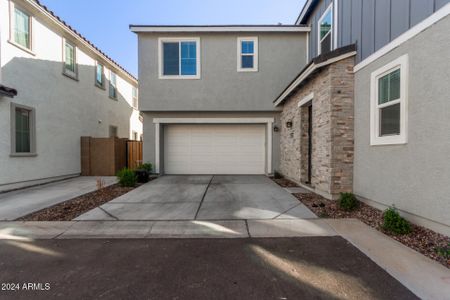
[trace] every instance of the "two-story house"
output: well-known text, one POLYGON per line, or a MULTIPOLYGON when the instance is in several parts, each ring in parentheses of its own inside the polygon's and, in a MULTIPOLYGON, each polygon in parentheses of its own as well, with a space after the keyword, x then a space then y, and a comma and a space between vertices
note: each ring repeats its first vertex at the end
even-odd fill
POLYGON ((7 190, 73 176, 80 175, 80 136, 104 137, 115 136, 132 139, 140 139, 142 132, 142 124, 137 106, 137 79, 37 1, 29 0, 0 0, 0 56, 1 70, 0 85, 0 191, 7 190))
POLYGON ((138 34, 139 46, 140 107, 144 115, 144 159, 154 162, 159 172, 165 174, 271 174, 277 171, 304 187, 331 199, 336 199, 341 192, 354 192, 362 201, 382 209, 394 205, 406 219, 450 235, 450 188, 448 184, 450 176, 450 116, 449 91, 450 67, 450 0, 308 0, 294 26, 129 26, 138 34))

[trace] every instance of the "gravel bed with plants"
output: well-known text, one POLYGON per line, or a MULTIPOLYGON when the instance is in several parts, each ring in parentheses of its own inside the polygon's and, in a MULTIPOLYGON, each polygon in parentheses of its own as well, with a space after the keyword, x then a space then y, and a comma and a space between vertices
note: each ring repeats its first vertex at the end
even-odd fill
MULTIPOLYGON (((341 195, 341 199, 336 201, 328 200, 319 195, 312 193, 292 194, 317 215, 322 218, 355 218, 411 248, 449 268, 450 268, 450 239, 449 237, 420 226, 408 222, 399 216, 395 209, 389 209, 384 212, 357 200, 352 202, 353 197, 352 194, 347 194, 341 195), (343 206, 349 209, 342 208, 343 206)), ((274 181, 283 187, 294 187, 298 185, 286 179, 274 179, 274 181)))

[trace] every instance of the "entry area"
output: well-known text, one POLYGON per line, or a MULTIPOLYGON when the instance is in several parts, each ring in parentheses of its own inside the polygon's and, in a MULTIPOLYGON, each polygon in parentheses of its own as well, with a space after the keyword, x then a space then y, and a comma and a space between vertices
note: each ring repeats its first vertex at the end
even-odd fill
POLYGON ((266 126, 263 124, 200 124, 196 125, 190 124, 169 124, 164 127, 164 142, 163 146, 164 152, 164 173, 173 175, 188 174, 249 174, 260 175, 266 173, 266 159, 267 155, 266 136, 266 126))

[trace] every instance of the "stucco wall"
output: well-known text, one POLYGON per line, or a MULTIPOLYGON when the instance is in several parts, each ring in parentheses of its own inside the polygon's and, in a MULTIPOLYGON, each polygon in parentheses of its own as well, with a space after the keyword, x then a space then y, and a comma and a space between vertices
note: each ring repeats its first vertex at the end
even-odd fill
MULTIPOLYGON (((45 20, 38 16, 33 19, 33 55, 9 43, 9 18, 8 1, 0 0, 1 54, 1 62, 2 84, 18 89, 18 96, 12 99, 4 97, 0 98, 0 166, 0 190, 7 189, 6 184, 80 173, 80 136, 108 137, 109 125, 118 126, 120 137, 131 138, 132 131, 142 133, 142 124, 139 120, 139 113, 131 107, 132 99, 132 83, 117 75, 118 101, 108 98, 108 81, 106 83, 106 91, 94 85, 96 57, 79 48, 77 50, 77 59, 80 79, 76 81, 62 75, 62 37, 45 20), (36 109, 36 135, 37 157, 10 157, 11 149, 11 123, 10 119, 11 103, 25 105, 36 109)), ((105 70, 106 81, 110 70, 105 70)))
POLYGON ((355 151, 354 174, 354 192, 360 196, 370 200, 376 205, 383 207, 394 205, 408 218, 450 235, 450 93, 450 37, 450 16, 447 17, 364 68, 355 74, 355 151), (370 73, 405 54, 409 54, 408 105, 408 141, 407 145, 370 146, 370 73))
MULTIPOLYGON (((236 113, 225 112, 221 113, 203 112, 192 113, 180 112, 143 112, 144 120, 144 132, 143 155, 144 162, 148 162, 155 163, 155 126, 153 122, 153 118, 244 118, 274 118, 273 126, 280 127, 279 116, 278 112, 270 113, 272 112, 236 113)), ((280 140, 278 132, 272 132, 272 137, 273 141, 272 146, 272 170, 278 170, 279 156, 279 149, 280 140)), ((160 159, 161 167, 161 171, 164 172, 163 163, 163 149, 161 148, 161 154, 160 159)), ((162 148, 163 135, 163 131, 161 127, 161 134, 160 139, 162 148)))
POLYGON ((293 32, 295 33, 215 33, 169 34, 139 33, 139 55, 140 111, 274 111, 273 101, 299 72, 306 63, 306 33, 293 32), (200 37, 201 79, 195 80, 164 80, 158 79, 158 37, 200 37), (238 37, 257 36, 259 40, 259 72, 237 72, 237 39, 238 37))

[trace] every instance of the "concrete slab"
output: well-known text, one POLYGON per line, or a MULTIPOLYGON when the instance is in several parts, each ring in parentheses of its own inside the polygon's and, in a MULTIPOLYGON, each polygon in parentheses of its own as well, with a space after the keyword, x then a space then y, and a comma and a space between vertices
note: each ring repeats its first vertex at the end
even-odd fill
POLYGON ((211 180, 211 184, 270 184, 270 185, 274 184, 277 185, 271 179, 266 176, 262 175, 215 175, 212 181, 211 180))
POLYGON ((51 239, 61 234, 67 230, 76 223, 74 222, 0 222, 0 240, 16 240, 51 239))
POLYGON ((446 299, 450 293, 450 272, 447 268, 411 249, 357 220, 351 219, 329 219, 325 221, 339 234, 346 239, 369 257, 382 268, 408 288, 419 297, 423 299, 446 299))
POLYGON ((293 187, 289 188, 284 188, 286 191, 292 194, 307 194, 311 193, 311 192, 301 187, 293 187))
POLYGON ((159 238, 247 238, 248 234, 245 221, 240 221, 161 221, 155 222, 148 237, 159 238))
MULTIPOLYGON (((199 204, 197 203, 186 202, 186 203, 181 202, 179 203, 124 203, 107 203, 101 206, 101 207, 111 215, 115 217, 119 220, 189 220, 193 220, 197 211, 199 204)), ((83 217, 86 221, 87 217, 83 215, 83 217)))
POLYGON ((118 220, 116 219, 110 215, 107 214, 103 209, 99 208, 96 208, 90 211, 89 211, 74 219, 74 221, 86 221, 91 220, 89 221, 98 220, 112 220, 110 221, 118 220))
POLYGON ((162 183, 159 181, 155 182, 150 182, 126 194, 111 201, 111 203, 159 203, 182 202, 195 202, 199 203, 201 200, 209 183, 193 183, 189 184, 185 183, 162 183))
POLYGON ((167 175, 158 178, 150 183, 157 184, 168 184, 172 185, 181 184, 208 184, 211 180, 212 176, 210 175, 191 175, 187 176, 181 175, 167 175))
POLYGON ((313 219, 318 217, 307 207, 301 203, 295 207, 289 210, 275 218, 276 219, 313 219))
POLYGON ((145 238, 149 233, 154 222, 144 221, 105 221, 101 222, 97 221, 92 222, 86 221, 77 222, 61 235, 57 239, 68 239, 91 238, 145 238))
POLYGON ((303 205, 294 197, 265 177, 255 176, 257 179, 263 181, 268 180, 272 183, 250 183, 252 177, 242 177, 249 183, 237 183, 236 179, 240 176, 227 177, 226 181, 231 180, 236 183, 215 183, 210 185, 206 194, 198 215, 197 219, 205 219, 209 220, 218 219, 272 219, 299 205, 303 205))
POLYGON ((334 236, 338 235, 328 223, 323 220, 318 219, 314 220, 248 220, 248 226, 251 237, 295 237, 318 236, 334 236))
MULTIPOLYGON (((54 205, 71 199, 96 190, 96 181, 97 177, 77 177, 71 179, 16 191, 0 194, 0 220, 14 220, 34 212, 54 205)), ((117 182, 116 177, 99 177, 102 178, 107 186, 111 185, 117 182)))

